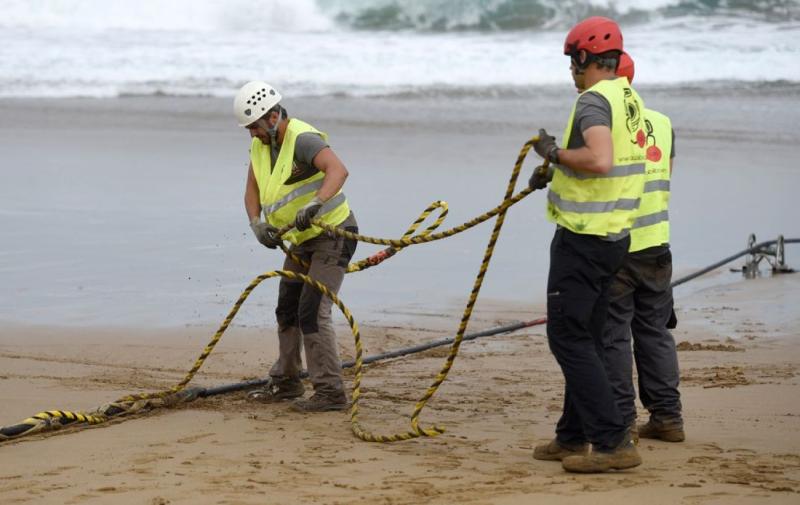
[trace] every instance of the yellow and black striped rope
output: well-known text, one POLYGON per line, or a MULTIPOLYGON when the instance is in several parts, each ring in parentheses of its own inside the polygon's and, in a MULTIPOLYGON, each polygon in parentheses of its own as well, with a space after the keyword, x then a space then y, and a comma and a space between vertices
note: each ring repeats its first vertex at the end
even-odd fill
MULTIPOLYGON (((437 209, 442 209, 437 219, 418 236, 427 236, 441 225, 449 211, 447 201, 435 201, 429 205, 409 227, 398 242, 399 243, 412 237, 421 224, 437 209)), ((346 273, 359 272, 378 265, 398 252, 406 246, 395 245, 382 250, 375 254, 348 265, 346 273)), ((315 221, 318 224, 330 234, 335 235, 339 234, 355 240, 366 239, 361 241, 373 243, 372 240, 380 240, 353 234, 342 229, 328 226, 315 221)), ((291 258, 293 262, 306 268, 310 267, 309 263, 295 255, 285 244, 281 244, 282 251, 291 258)), ((278 232, 282 235, 292 228, 288 227, 278 232)))
MULTIPOLYGON (((515 185, 527 154, 538 137, 534 137, 522 147, 512 172, 502 204, 494 209, 462 225, 438 234, 411 238, 412 243, 422 243, 453 235, 487 220, 495 215, 498 217, 462 317, 457 334, 452 344, 444 364, 434 381, 415 405, 411 418, 411 431, 387 436, 374 435, 361 429, 357 421, 357 412, 362 365, 360 347, 360 342, 356 341, 356 377, 354 382, 353 401, 351 416, 351 423, 354 434, 364 441, 389 442, 405 440, 422 436, 435 436, 444 432, 444 428, 435 425, 428 428, 419 427, 419 418, 424 407, 445 380, 456 358, 487 270, 508 208, 532 192, 527 188, 514 197, 512 196, 515 185)), ((382 241, 364 240, 373 243, 387 243, 382 241)))
MULTIPOLYGON (((436 392, 446 378, 456 358, 505 218, 505 212, 533 191, 527 188, 512 197, 520 170, 529 150, 538 137, 534 137, 524 144, 517 159, 502 203, 493 209, 463 224, 439 233, 432 233, 444 220, 448 212, 447 202, 437 201, 428 206, 400 239, 384 239, 365 236, 327 225, 318 220, 312 221, 329 233, 372 244, 391 246, 380 254, 348 265, 348 273, 362 270, 378 264, 384 259, 411 245, 431 242, 452 236, 467 230, 494 217, 498 217, 472 290, 463 314, 457 335, 452 344, 444 365, 421 399, 416 403, 411 419, 411 431, 390 435, 377 435, 363 429, 358 421, 361 382, 363 377, 363 351, 359 329, 350 311, 337 296, 321 283, 303 274, 289 271, 276 270, 259 275, 246 287, 213 337, 204 349, 182 381, 169 389, 159 392, 128 395, 92 414, 66 411, 49 411, 40 413, 16 425, 0 428, 0 441, 74 423, 99 424, 113 417, 130 413, 148 406, 147 400, 162 399, 182 391, 204 364, 246 300, 257 286, 266 279, 278 276, 304 282, 316 288, 339 308, 347 320, 353 334, 356 352, 355 375, 350 416, 353 433, 362 440, 376 442, 389 442, 405 440, 422 436, 434 436, 444 432, 443 428, 436 426, 427 429, 419 427, 419 417, 427 402, 436 392), (443 209, 437 219, 421 233, 415 235, 416 230, 436 208, 443 209)), ((285 248, 281 247, 297 264, 305 264, 302 260, 285 248)), ((287 226, 278 233, 282 234, 292 228, 287 226)))
MULTIPOLYGON (((467 230, 495 216, 499 216, 461 322, 457 336, 451 347, 451 353, 436 380, 416 406, 412 418, 413 436, 425 435, 432 436, 442 431, 435 426, 429 433, 417 426, 419 414, 427 401, 445 379, 457 354, 493 252, 507 209, 527 196, 532 190, 527 188, 512 197, 518 176, 528 152, 538 137, 534 137, 523 145, 517 159, 506 192, 503 203, 491 210, 463 224, 439 233, 431 233, 445 220, 448 210, 446 202, 440 201, 434 202, 425 209, 400 239, 383 239, 356 234, 343 229, 327 225, 318 220, 312 221, 329 233, 364 242, 381 245, 387 245, 397 250, 413 245, 431 242, 452 236, 467 230), (418 235, 413 234, 436 208, 443 209, 436 221, 418 235)), ((353 316, 336 295, 314 280, 292 272, 278 270, 257 276, 244 290, 224 321, 182 381, 166 391, 125 396, 117 402, 126 402, 154 398, 161 398, 180 391, 190 382, 209 356, 249 295, 264 279, 277 276, 300 279, 318 289, 335 303, 350 322, 353 316)), ((364 440, 387 441, 413 438, 409 433, 391 437, 372 436, 357 427, 358 388, 354 387, 353 413, 351 418, 354 433, 364 440)), ((356 342, 356 385, 360 385, 362 363, 359 358, 361 345, 357 327, 353 320, 350 325, 356 342)), ((352 272, 364 269, 363 261, 349 265, 348 271, 352 272)), ((299 265, 305 263, 288 249, 288 252, 299 265)), ((285 227, 278 234, 286 233, 292 227, 285 227)))
MULTIPOLYGON (((392 248, 401 249, 413 245, 428 243, 450 237, 474 227, 494 217, 505 213, 509 208, 529 195, 533 190, 527 188, 504 200, 502 204, 458 226, 436 233, 424 232, 417 235, 409 235, 408 233, 399 239, 389 239, 366 236, 329 225, 317 219, 311 222, 331 234, 371 244, 391 246, 392 248)), ((292 229, 292 225, 279 230, 277 234, 281 235, 292 229)), ((433 202, 432 207, 446 202, 433 202)), ((355 271, 349 267, 348 271, 355 271)))
POLYGON ((26 419, 15 425, 0 427, 0 441, 7 440, 46 431, 54 430, 69 426, 74 426, 82 424, 93 425, 104 423, 113 417, 130 414, 153 406, 150 399, 131 402, 115 402, 98 408, 90 412, 78 412, 58 410, 44 411, 26 419))

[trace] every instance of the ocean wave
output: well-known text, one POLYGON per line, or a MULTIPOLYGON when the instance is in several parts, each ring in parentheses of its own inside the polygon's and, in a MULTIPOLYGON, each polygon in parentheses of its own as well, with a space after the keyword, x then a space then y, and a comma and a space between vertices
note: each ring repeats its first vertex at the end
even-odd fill
MULTIPOLYGON (((304 98, 334 97, 356 99, 379 99, 396 100, 439 99, 456 100, 533 99, 551 95, 558 96, 563 95, 564 85, 555 84, 472 86, 443 85, 403 86, 380 86, 356 88, 344 86, 321 87, 298 83, 291 87, 291 99, 304 98)), ((230 99, 240 82, 217 80, 209 83, 195 82, 169 82, 157 81, 126 84, 122 85, 96 82, 67 82, 56 85, 50 84, 39 87, 7 88, 7 92, 0 92, 0 98, 130 98, 163 97, 186 98, 217 98, 230 99)), ((664 84, 645 83, 636 87, 642 91, 655 91, 669 95, 718 96, 721 92, 733 96, 777 95, 789 97, 800 97, 800 81, 779 80, 775 81, 753 80, 711 80, 702 82, 680 82, 664 84)))
POLYGON ((734 0, 497 0, 442 0, 418 1, 384 0, 319 0, 320 6, 341 24, 350 28, 362 30, 460 31, 510 31, 565 28, 586 17, 598 15, 614 18, 624 25, 642 23, 659 19, 691 16, 704 18, 721 17, 763 21, 784 22, 800 19, 800 3, 796 0, 762 0, 756 1, 734 0))
POLYGON ((222 2, 211 0, 139 0, 135 3, 100 0, 0 0, 0 27, 33 29, 68 28, 78 30, 219 31, 233 33, 327 32, 344 30, 436 32, 493 32, 562 29, 587 16, 602 15, 617 19, 624 25, 633 25, 663 19, 687 17, 704 18, 734 18, 741 21, 792 22, 800 20, 800 0, 229 0, 222 2))
MULTIPOLYGON (((479 20, 504 8, 559 4, 559 15, 568 16, 568 5, 602 6, 633 17, 638 10, 661 12, 682 4, 683 16, 661 17, 624 26, 626 49, 637 61, 637 84, 676 86, 682 83, 728 82, 800 81, 800 23, 738 17, 727 12, 746 3, 740 0, 630 0, 557 3, 553 0, 434 0, 402 3, 405 13, 415 12, 418 28, 390 30, 379 19, 375 29, 341 29, 343 4, 351 14, 386 4, 389 0, 275 0, 267 4, 286 12, 277 14, 266 8, 246 10, 259 2, 179 0, 168 2, 140 0, 134 4, 88 0, 50 0, 46 9, 40 0, 0 0, 4 15, 0 20, 0 97, 112 97, 138 95, 199 96, 231 96, 244 81, 261 78, 294 96, 344 95, 349 96, 515 96, 534 86, 571 85, 568 63, 561 51, 566 29, 517 30, 493 17, 495 28, 482 31, 456 28, 486 26, 479 20), (436 5, 448 14, 448 25, 437 31, 431 28, 436 5), (687 15, 705 5, 717 14, 707 16, 687 15), (177 13, 186 8, 184 18, 177 13)), ((750 12, 774 12, 778 3, 762 0, 750 12)), ((784 1, 779 4, 788 10, 797 3, 784 1)))
POLYGON ((62 29, 99 31, 110 30, 208 32, 223 32, 245 34, 283 32, 308 32, 337 30, 336 22, 320 9, 315 0, 227 0, 223 2, 215 0, 138 0, 134 2, 99 0, 0 0, 0 28, 25 28, 33 30, 62 29))

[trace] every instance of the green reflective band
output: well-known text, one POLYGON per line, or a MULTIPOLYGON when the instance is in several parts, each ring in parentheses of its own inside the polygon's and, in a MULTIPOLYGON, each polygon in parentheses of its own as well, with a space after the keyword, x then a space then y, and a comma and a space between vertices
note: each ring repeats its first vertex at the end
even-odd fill
POLYGON ((562 171, 563 174, 571 178, 580 180, 617 177, 625 177, 635 175, 642 175, 646 173, 645 163, 637 163, 630 165, 618 165, 613 167, 608 173, 604 174, 576 171, 562 165, 557 165, 557 168, 562 171))
POLYGON ((322 187, 323 181, 321 178, 320 180, 309 183, 289 193, 278 201, 270 205, 262 207, 265 215, 269 215, 286 205, 295 199, 306 194, 317 191, 322 187))
POLYGON ((668 210, 661 211, 643 216, 636 219, 633 225, 634 230, 635 229, 656 224, 668 221, 669 219, 668 210))
POLYGON ((565 212, 586 213, 605 213, 617 210, 631 211, 636 210, 639 206, 640 202, 639 198, 632 199, 628 198, 622 198, 615 201, 605 202, 578 202, 563 199, 551 189, 548 194, 548 200, 560 210, 565 212))
POLYGON ((647 181, 644 186, 644 193, 659 191, 670 191, 670 180, 653 180, 651 181, 647 181))

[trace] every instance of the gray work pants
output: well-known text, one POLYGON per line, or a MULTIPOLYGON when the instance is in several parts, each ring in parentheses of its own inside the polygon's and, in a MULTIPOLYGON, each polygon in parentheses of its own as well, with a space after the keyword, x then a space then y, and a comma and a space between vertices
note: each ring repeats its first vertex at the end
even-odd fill
MULTIPOLYGON (((270 370, 271 377, 297 377, 302 369, 301 348, 305 350, 309 376, 316 392, 337 395, 343 392, 342 371, 331 314, 332 302, 317 289, 307 283, 281 278, 276 313, 278 325, 279 357, 270 370)), ((325 285, 331 292, 338 293, 344 277, 346 268, 355 251, 357 242, 338 236, 332 237, 324 233, 292 248, 293 253, 310 264, 310 268, 305 268, 287 257, 284 263, 284 270, 303 273, 325 285)), ((353 213, 339 227, 355 233, 358 229, 353 213)))
POLYGON ((675 342, 667 327, 673 312, 673 297, 670 285, 672 270, 670 246, 664 245, 628 254, 610 289, 610 303, 603 338, 605 367, 614 392, 615 400, 626 424, 631 425, 636 420, 635 397, 632 374, 631 336, 633 340, 633 355, 637 367, 640 398, 643 405, 657 421, 682 422, 679 387, 679 369, 675 342))

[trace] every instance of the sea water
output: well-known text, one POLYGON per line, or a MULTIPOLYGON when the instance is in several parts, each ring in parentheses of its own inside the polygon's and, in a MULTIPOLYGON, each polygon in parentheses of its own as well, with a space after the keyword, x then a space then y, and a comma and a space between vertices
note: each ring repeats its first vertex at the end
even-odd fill
POLYGON ((491 95, 529 92, 532 85, 569 83, 568 62, 560 51, 566 31, 577 19, 594 14, 609 15, 621 21, 627 49, 637 61, 637 82, 641 84, 695 83, 709 81, 799 81, 800 4, 795 0, 763 0, 748 2, 733 0, 415 0, 235 0, 226 2, 189 0, 142 0, 135 2, 99 0, 1 0, 0 14, 0 96, 97 97, 158 94, 231 96, 240 84, 252 79, 263 79, 295 96, 340 94, 356 96, 408 93, 483 93, 491 95))
MULTIPOLYGON (((0 1, 0 98, 24 98, 31 107, 19 123, 9 115, 0 119, 4 139, 0 156, 0 320, 50 324, 182 325, 218 323, 252 276, 281 264, 277 254, 268 257, 249 234, 240 203, 247 139, 229 115, 231 98, 241 83, 254 77, 268 80, 283 90, 292 113, 328 130, 335 148, 351 170, 347 192, 364 233, 397 237, 430 200, 447 199, 453 209, 445 227, 467 220, 498 203, 520 145, 541 126, 558 134, 574 97, 562 43, 570 24, 588 14, 606 14, 621 20, 627 48, 637 60, 637 80, 649 105, 672 116, 678 139, 671 214, 676 271, 686 273, 742 249, 750 231, 764 241, 781 234, 800 236, 795 190, 800 184, 796 163, 800 94, 800 10, 794 1, 704 1, 574 2, 506 0, 350 1, 119 2, 86 0, 0 1), (119 139, 112 126, 118 113, 133 126, 119 129, 132 137, 119 139), (47 98, 89 97, 89 102, 47 102, 47 98), (47 135, 57 136, 56 149, 41 149, 47 135), (74 113, 48 114, 50 107, 74 107, 74 113), (180 133, 194 137, 191 145, 183 145, 180 133)), ((406 251, 379 267, 348 278, 342 295, 361 322, 425 318, 429 314, 458 314, 476 274, 491 222, 461 236, 406 251)), ((542 304, 552 226, 544 221, 542 195, 533 195, 510 211, 482 296, 530 306, 542 304)), ((239 325, 271 323, 276 289, 261 288, 236 321, 239 325)), ((357 257, 377 249, 361 244, 357 257)), ((528 164, 520 188, 533 165, 528 164)))

